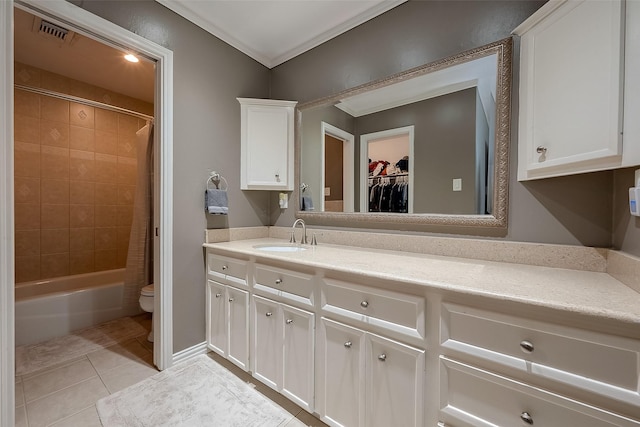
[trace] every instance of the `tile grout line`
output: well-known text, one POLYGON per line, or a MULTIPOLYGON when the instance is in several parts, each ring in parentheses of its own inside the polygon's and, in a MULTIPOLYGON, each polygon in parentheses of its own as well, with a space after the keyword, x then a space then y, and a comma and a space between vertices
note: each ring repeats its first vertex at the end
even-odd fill
POLYGON ((96 375, 89 377, 75 383, 71 384, 59 389, 41 396, 28 402, 26 400, 26 395, 25 398, 25 408, 29 405, 51 396, 60 392, 88 381, 100 376, 96 373, 96 375))

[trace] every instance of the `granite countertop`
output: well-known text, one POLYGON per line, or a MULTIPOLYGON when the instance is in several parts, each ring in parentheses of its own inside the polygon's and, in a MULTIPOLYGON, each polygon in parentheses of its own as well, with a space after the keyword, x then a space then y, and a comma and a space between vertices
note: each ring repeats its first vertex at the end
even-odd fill
POLYGON ((640 326, 640 294, 606 273, 536 266, 414 253, 324 244, 316 246, 304 245, 308 250, 297 252, 270 252, 258 250, 253 246, 271 244, 288 244, 281 239, 263 238, 216 243, 205 243, 203 247, 215 249, 220 254, 252 256, 259 262, 278 261, 290 262, 295 265, 325 269, 428 287, 434 289, 490 297, 494 299, 519 302, 571 312, 620 321, 640 326))

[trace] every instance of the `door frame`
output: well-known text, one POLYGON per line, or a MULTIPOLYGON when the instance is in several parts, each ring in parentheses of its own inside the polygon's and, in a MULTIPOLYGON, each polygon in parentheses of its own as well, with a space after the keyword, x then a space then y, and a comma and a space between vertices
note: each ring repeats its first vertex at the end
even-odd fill
POLYGON ((14 425, 15 411, 15 370, 14 265, 13 124, 14 57, 13 46, 13 11, 16 6, 44 15, 66 26, 70 26, 79 33, 120 49, 127 48, 156 61, 155 101, 154 105, 156 153, 158 160, 156 186, 159 196, 156 201, 160 213, 154 220, 160 262, 155 267, 154 331, 156 339, 154 343, 154 364, 161 370, 170 367, 173 361, 172 279, 173 203, 173 52, 153 42, 64 0, 22 0, 18 3, 13 0, 0 1, 0 66, 2 73, 0 79, 0 98, 4 100, 0 105, 0 171, 0 193, 6 195, 0 199, 0 418, 0 425, 14 425))
POLYGON ((326 185, 325 180, 325 136, 328 135, 343 141, 343 212, 354 212, 354 200, 355 154, 355 139, 354 135, 347 132, 326 122, 321 121, 321 176, 320 211, 324 213, 324 189, 326 185))

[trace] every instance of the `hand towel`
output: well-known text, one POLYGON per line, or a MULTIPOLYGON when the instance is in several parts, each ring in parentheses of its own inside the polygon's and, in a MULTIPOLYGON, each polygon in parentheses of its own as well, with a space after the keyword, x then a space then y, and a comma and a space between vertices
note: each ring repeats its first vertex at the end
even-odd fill
POLYGON ((311 196, 302 196, 302 210, 305 211, 310 211, 314 210, 313 202, 311 196))
POLYGON ((228 215, 228 198, 226 190, 216 189, 207 189, 205 192, 205 209, 209 214, 228 215))

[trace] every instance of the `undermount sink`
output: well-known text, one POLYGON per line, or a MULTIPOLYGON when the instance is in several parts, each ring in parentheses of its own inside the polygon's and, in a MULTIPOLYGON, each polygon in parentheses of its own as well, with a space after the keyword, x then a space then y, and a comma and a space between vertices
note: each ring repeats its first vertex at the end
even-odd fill
POLYGON ((254 248, 261 251, 274 252, 299 252, 307 250, 307 248, 298 245, 280 244, 266 244, 264 245, 258 245, 254 246, 254 248))

